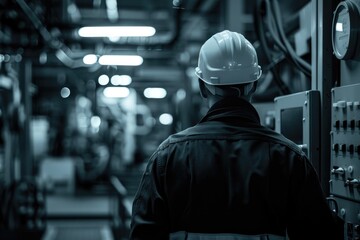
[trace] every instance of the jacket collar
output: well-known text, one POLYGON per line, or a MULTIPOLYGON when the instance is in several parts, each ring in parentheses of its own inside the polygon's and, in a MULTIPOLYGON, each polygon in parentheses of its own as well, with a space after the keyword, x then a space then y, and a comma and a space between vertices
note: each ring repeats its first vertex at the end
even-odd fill
POLYGON ((227 98, 221 100, 217 102, 209 109, 207 113, 199 122, 213 121, 217 121, 232 122, 239 124, 241 122, 247 122, 255 124, 260 126, 260 119, 258 114, 256 110, 251 103, 241 98, 227 98))

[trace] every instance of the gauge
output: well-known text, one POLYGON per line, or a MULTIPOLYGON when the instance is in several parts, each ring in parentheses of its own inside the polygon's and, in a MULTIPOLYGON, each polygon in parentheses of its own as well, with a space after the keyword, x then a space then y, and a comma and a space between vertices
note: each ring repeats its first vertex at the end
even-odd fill
POLYGON ((359 14, 358 9, 354 2, 350 0, 339 3, 334 13, 332 25, 332 45, 335 56, 339 59, 350 59, 354 57, 356 50, 357 45, 359 28, 358 29, 359 21, 359 14))

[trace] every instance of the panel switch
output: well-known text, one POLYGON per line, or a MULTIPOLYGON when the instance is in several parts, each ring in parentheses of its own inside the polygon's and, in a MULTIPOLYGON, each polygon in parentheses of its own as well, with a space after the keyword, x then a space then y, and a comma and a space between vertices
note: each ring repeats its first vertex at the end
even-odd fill
POLYGON ((346 152, 346 144, 342 144, 341 143, 340 148, 342 152, 346 152))
POLYGON ((353 131, 354 128, 355 130, 356 124, 355 120, 351 120, 350 123, 350 127, 353 131))
MULTIPOLYGON (((340 122, 338 119, 336 122, 335 120, 334 127, 337 129, 341 128, 340 127, 340 122)), ((360 120, 359 123, 360 125, 360 120)))
POLYGON ((348 148, 348 150, 350 153, 354 153, 354 145, 352 144, 350 144, 348 148))
POLYGON ((341 167, 334 167, 331 171, 332 174, 344 175, 345 174, 345 170, 341 167))
POLYGON ((347 181, 346 179, 345 185, 352 187, 358 187, 360 186, 360 182, 359 179, 348 179, 347 181))
POLYGON ((342 126, 345 130, 347 127, 347 120, 343 120, 342 126))
POLYGON ((346 106, 346 101, 338 101, 336 104, 337 107, 340 108, 345 108, 346 106))

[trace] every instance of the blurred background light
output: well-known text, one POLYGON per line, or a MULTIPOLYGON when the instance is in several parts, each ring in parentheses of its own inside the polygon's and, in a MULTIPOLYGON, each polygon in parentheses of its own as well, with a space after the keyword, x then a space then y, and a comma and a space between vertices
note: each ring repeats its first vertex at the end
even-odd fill
POLYGON ((106 87, 103 91, 104 96, 108 98, 125 98, 129 96, 130 92, 129 88, 125 87, 106 87))
POLYGON ((99 128, 101 123, 101 118, 98 116, 92 116, 90 122, 91 126, 94 128, 99 128))
POLYGON ((168 113, 164 113, 160 115, 159 118, 159 122, 164 125, 171 125, 173 121, 173 118, 171 114, 168 113))
POLYGON ((86 27, 81 27, 78 31, 79 36, 84 37, 147 37, 152 36, 154 35, 156 31, 154 27, 146 26, 90 26, 86 27))
POLYGON ((131 76, 127 75, 113 75, 111 78, 111 84, 116 85, 114 86, 121 85, 126 86, 131 84, 132 80, 131 76))
POLYGON ((104 75, 100 75, 98 79, 98 83, 103 86, 108 84, 109 82, 109 77, 107 75, 103 74, 104 75))
POLYGON ((146 88, 143 93, 146 98, 150 98, 161 99, 166 97, 167 93, 167 91, 163 88, 146 88))
POLYGON ((64 98, 68 98, 70 96, 71 92, 69 88, 65 87, 63 87, 60 92, 61 97, 64 98))
POLYGON ((143 59, 141 56, 135 55, 104 55, 99 58, 99 64, 104 65, 110 65, 129 66, 138 66, 142 64, 143 63, 143 59))
POLYGON ((85 55, 83 58, 83 60, 84 64, 91 65, 96 63, 97 61, 97 56, 94 54, 87 54, 89 55, 85 55))

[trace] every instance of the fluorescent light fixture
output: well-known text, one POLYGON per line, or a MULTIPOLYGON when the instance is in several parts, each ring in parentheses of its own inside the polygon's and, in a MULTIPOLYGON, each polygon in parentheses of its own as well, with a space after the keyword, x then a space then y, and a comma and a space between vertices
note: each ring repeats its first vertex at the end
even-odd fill
POLYGON ((78 30, 78 32, 79 36, 84 37, 147 37, 152 36, 154 35, 156 31, 154 27, 146 26, 94 26, 90 27, 83 27, 78 30))
POLYGON ((97 61, 97 56, 94 54, 87 54, 89 55, 85 55, 83 58, 83 60, 84 64, 91 65, 96 63, 97 61))
POLYGON ((107 75, 103 74, 104 75, 99 76, 98 81, 99 84, 103 86, 108 84, 109 82, 109 77, 107 75))
POLYGON ((125 87, 106 87, 103 91, 104 96, 108 98, 125 98, 129 96, 130 92, 129 88, 125 87))
POLYGON ((113 75, 111 78, 111 83, 116 86, 119 85, 121 85, 126 86, 131 84, 132 80, 133 79, 129 76, 127 75, 113 75))
POLYGON ((167 113, 164 113, 160 115, 159 118, 159 122, 164 125, 168 125, 172 124, 173 120, 173 118, 171 114, 167 113))
POLYGON ((109 65, 128 66, 138 66, 142 64, 143 63, 143 59, 141 56, 135 55, 104 55, 99 58, 99 64, 104 65, 109 65))
POLYGON ((150 98, 161 99, 166 97, 167 93, 167 91, 163 88, 146 88, 143 93, 146 98, 150 98))

